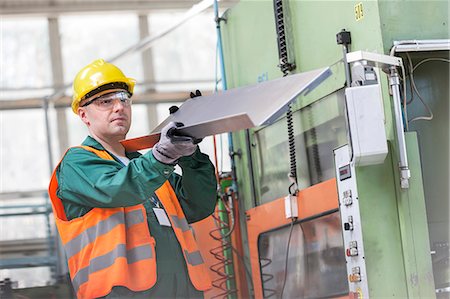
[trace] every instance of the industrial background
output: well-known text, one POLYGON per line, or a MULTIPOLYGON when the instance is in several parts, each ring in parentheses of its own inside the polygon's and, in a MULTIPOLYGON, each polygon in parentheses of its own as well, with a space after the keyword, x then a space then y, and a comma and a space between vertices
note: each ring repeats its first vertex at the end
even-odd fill
MULTIPOLYGON (((242 0, 202 1, 0 0, 0 298, 75 298, 68 279, 65 258, 59 245, 47 192, 51 172, 67 148, 81 143, 88 132, 70 109, 72 79, 80 68, 98 58, 113 62, 137 82, 133 103, 133 124, 128 138, 146 135, 168 116, 170 106, 180 104, 197 88, 207 96, 253 84, 256 96, 263 97, 270 94, 258 91, 259 84, 272 88, 269 93, 283 99, 285 92, 270 81, 303 73, 306 89, 270 121, 251 128, 208 137, 200 145, 216 166, 220 180, 216 213, 193 226, 214 280, 214 288, 204 294, 209 298, 450 298, 449 223, 450 206, 449 115, 449 1, 377 0, 368 1, 242 0), (324 69, 328 77, 314 78, 311 71, 324 69)), ((269 109, 251 101, 250 109, 259 112, 269 109)))

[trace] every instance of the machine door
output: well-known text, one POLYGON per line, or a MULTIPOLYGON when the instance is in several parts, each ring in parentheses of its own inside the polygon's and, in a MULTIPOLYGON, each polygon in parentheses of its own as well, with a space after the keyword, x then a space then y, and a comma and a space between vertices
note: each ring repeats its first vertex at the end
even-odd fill
POLYGON ((345 260, 335 178, 302 190, 299 195, 299 219, 295 222, 286 219, 284 213, 284 198, 275 200, 247 211, 248 218, 247 222, 255 298, 290 298, 335 298, 348 295, 348 290, 345 260))
POLYGON ((256 157, 257 206, 247 211, 247 228, 254 286, 256 298, 334 298, 348 295, 348 287, 344 245, 339 210, 339 203, 335 177, 335 170, 332 151, 346 142, 346 136, 344 112, 344 90, 338 90, 294 113, 294 130, 296 147, 298 184, 300 191, 298 198, 298 220, 293 223, 285 217, 284 198, 288 193, 286 173, 289 166, 286 124, 283 120, 255 131, 256 157))

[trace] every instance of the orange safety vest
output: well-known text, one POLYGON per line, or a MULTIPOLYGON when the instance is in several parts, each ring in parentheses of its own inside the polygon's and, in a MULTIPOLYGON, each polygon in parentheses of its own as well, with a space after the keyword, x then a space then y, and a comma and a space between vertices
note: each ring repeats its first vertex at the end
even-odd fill
MULTIPOLYGON (((143 291, 152 288, 157 281, 155 248, 155 240, 151 235, 148 227, 146 210, 143 204, 128 207, 110 208, 94 208, 83 216, 68 221, 64 209, 61 199, 57 197, 58 182, 56 176, 57 165, 54 171, 50 182, 49 191, 55 220, 68 261, 68 265, 71 279, 78 298, 97 298, 109 294, 114 286, 124 286, 133 291, 143 291)), ((212 285, 208 270, 199 251, 197 244, 174 191, 167 180, 156 192, 167 213, 182 250, 186 263, 191 281, 195 288, 202 291, 210 289, 212 285)), ((96 154, 103 159, 114 160, 108 152, 85 146, 81 147, 96 154)))

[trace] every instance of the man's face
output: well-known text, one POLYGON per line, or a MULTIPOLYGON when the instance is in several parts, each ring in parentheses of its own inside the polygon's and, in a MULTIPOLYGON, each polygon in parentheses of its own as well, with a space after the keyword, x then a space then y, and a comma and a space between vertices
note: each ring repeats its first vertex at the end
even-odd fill
POLYGON ((78 114, 84 123, 88 126, 90 133, 94 135, 93 137, 98 137, 106 141, 113 140, 115 141, 124 139, 129 130, 131 123, 131 103, 126 96, 126 92, 118 90, 114 91, 109 90, 93 97, 93 98, 82 101, 78 110, 78 114), (81 107, 87 103, 89 105, 81 107))

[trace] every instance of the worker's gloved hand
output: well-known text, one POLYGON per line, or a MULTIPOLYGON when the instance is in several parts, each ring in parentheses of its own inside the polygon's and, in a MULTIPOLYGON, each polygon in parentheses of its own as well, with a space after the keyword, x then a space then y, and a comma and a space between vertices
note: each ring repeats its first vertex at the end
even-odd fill
MULTIPOLYGON (((194 98, 197 97, 202 96, 202 94, 198 89, 194 92, 190 92, 190 98, 194 98)), ((169 108, 169 113, 172 114, 176 113, 179 109, 179 107, 174 105, 169 108)))
POLYGON ((194 94, 194 92, 190 92, 190 98, 194 98, 197 97, 202 96, 202 92, 201 94, 200 90, 197 89, 195 92, 194 94))
POLYGON ((159 161, 165 164, 175 164, 180 157, 185 156, 190 156, 196 151, 199 140, 189 136, 180 135, 176 129, 183 124, 171 122, 163 128, 161 132, 161 136, 159 142, 155 144, 152 150, 153 156, 159 161))

